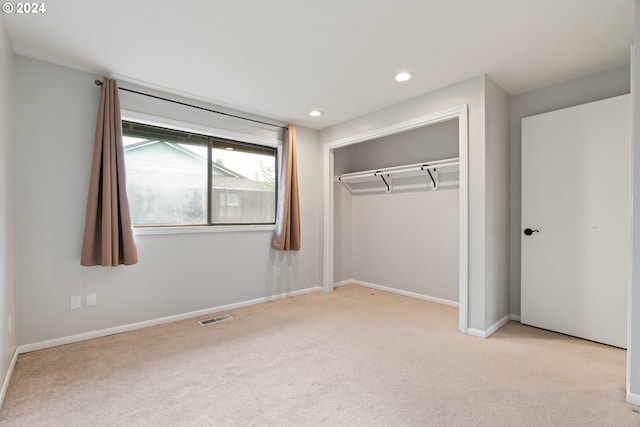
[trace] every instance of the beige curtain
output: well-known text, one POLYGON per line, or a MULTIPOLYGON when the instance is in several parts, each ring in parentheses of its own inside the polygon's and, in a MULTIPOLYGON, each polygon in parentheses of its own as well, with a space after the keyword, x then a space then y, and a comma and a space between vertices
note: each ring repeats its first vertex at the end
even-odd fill
POLYGON ((276 220, 276 226, 272 241, 272 246, 279 250, 300 250, 301 245, 299 200, 296 152, 296 131, 294 125, 289 125, 288 130, 285 130, 283 142, 282 159, 282 165, 279 184, 278 201, 276 220))
POLYGON ((105 77, 103 81, 95 137, 92 168, 87 205, 81 260, 81 265, 88 266, 98 265, 111 266, 136 264, 138 260, 126 190, 121 114, 118 92, 117 81, 105 77))

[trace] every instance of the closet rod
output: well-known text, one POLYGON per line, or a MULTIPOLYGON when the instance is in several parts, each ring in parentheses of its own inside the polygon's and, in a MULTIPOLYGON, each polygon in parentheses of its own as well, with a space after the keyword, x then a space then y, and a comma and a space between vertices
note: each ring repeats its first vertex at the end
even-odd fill
MULTIPOLYGON (((185 106, 206 111, 247 121, 249 121, 274 127, 284 129, 288 129, 288 126, 282 126, 270 123, 248 118, 223 112, 202 107, 158 96, 142 92, 124 88, 118 87, 119 90, 125 91, 161 100, 185 106)), ((103 82, 97 79, 93 82, 98 86, 102 86, 103 82)))
POLYGON ((374 176, 379 173, 383 173, 389 175, 416 171, 429 171, 432 169, 443 168, 451 166, 459 166, 459 161, 449 161, 447 162, 431 164, 433 163, 426 163, 418 164, 407 167, 400 167, 377 170, 359 172, 344 174, 339 177, 340 181, 352 179, 364 178, 374 176))

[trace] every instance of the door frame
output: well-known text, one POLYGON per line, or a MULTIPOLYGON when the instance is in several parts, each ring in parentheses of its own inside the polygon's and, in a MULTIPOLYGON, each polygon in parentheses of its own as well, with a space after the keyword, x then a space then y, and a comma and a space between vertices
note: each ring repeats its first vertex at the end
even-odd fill
POLYGON ((459 330, 466 334, 468 329, 468 281, 469 261, 468 257, 469 239, 468 190, 468 104, 463 105, 388 126, 334 140, 324 144, 323 149, 324 212, 323 227, 324 234, 323 285, 324 292, 332 292, 334 288, 334 150, 343 147, 367 141, 454 119, 458 119, 459 143, 459 249, 459 330))

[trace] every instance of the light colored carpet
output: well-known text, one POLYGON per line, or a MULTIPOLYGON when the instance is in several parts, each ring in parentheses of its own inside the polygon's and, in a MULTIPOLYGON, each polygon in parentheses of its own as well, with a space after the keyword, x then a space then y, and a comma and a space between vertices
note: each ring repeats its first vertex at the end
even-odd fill
POLYGON ((229 311, 236 319, 203 327, 193 319, 20 355, 0 417, 0 425, 23 426, 469 426, 574 425, 587 426, 640 426, 640 413, 625 402, 626 351, 524 326, 512 321, 486 341, 457 333, 457 309, 349 284, 330 294, 316 293, 229 311))

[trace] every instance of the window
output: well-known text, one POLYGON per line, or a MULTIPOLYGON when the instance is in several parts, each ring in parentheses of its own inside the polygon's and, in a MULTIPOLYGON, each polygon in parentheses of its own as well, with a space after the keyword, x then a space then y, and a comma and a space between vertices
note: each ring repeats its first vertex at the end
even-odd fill
POLYGON ((276 148, 235 141, 123 120, 123 138, 127 179, 127 188, 133 224, 137 226, 231 225, 250 224, 275 224, 277 173, 276 148))

